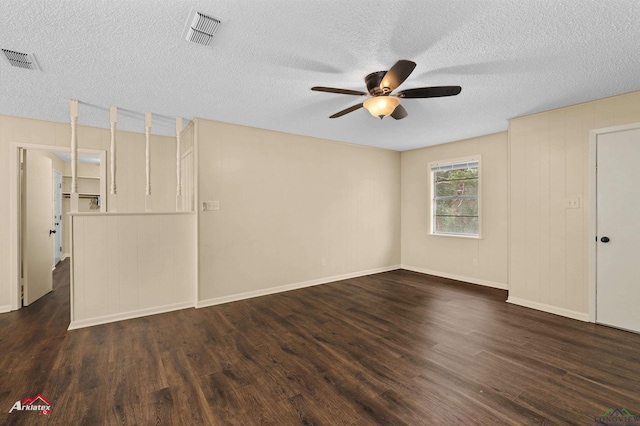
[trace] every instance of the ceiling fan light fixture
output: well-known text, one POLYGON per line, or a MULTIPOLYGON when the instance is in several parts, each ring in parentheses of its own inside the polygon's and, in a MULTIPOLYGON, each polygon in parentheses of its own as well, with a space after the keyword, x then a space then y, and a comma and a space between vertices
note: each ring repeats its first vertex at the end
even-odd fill
POLYGON ((396 120, 401 120, 408 116, 406 109, 400 104, 399 98, 410 98, 417 99, 452 96, 458 95, 461 91, 461 86, 448 86, 424 87, 405 90, 392 94, 409 76, 416 66, 415 62, 407 60, 399 60, 387 71, 380 71, 369 74, 365 77, 365 81, 368 93, 355 90, 320 86, 313 86, 311 90, 323 92, 360 96, 365 95, 371 96, 367 100, 340 111, 330 116, 330 119, 338 118, 364 107, 375 117, 382 119, 386 116, 390 116, 396 120))
POLYGON ((391 115, 399 104, 400 104, 400 100, 398 98, 391 96, 376 96, 369 99, 363 103, 363 106, 375 117, 382 119, 383 117, 391 115))

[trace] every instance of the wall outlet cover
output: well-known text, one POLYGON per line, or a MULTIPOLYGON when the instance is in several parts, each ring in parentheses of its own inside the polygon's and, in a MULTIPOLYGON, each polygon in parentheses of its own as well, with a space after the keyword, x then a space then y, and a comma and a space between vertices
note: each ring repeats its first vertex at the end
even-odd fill
POLYGON ((213 211, 220 210, 220 202, 218 201, 204 201, 202 204, 202 210, 205 211, 213 211))

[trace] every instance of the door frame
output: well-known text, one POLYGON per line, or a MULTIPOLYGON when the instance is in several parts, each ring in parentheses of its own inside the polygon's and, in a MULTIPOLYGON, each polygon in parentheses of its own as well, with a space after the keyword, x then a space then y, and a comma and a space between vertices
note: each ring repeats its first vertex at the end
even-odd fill
POLYGON ((62 234, 63 230, 62 216, 58 221, 61 223, 56 227, 55 223, 57 222, 56 200, 58 193, 60 198, 59 205, 61 216, 63 211, 63 200, 62 189, 63 171, 59 171, 52 167, 52 181, 54 186, 53 189, 53 229, 61 232, 56 232, 53 239, 53 265, 52 270, 55 270, 57 265, 62 259, 63 253, 62 254, 63 238, 62 234), (60 187, 56 187, 56 178, 59 174, 60 187), (59 252, 59 259, 56 263, 56 252, 59 252), (60 238, 60 245, 57 247, 56 241, 60 238))
MULTIPOLYGON (((10 145, 9 162, 10 170, 9 193, 9 201, 10 205, 9 210, 10 242, 11 246, 10 255, 11 274, 10 289, 11 311, 21 309, 20 292, 20 270, 21 256, 20 219, 21 215, 20 200, 20 159, 19 155, 20 149, 35 150, 51 152, 71 152, 71 148, 62 146, 32 144, 28 143, 12 142, 10 145)), ((106 212, 106 173, 107 169, 106 160, 106 151, 102 150, 78 148, 78 152, 100 156, 100 181, 101 203, 101 212, 106 212)))
POLYGON ((598 136, 608 134, 640 129, 640 122, 623 125, 591 130, 589 137, 589 220, 588 224, 589 230, 588 236, 589 246, 589 321, 594 323, 596 322, 597 282, 597 181, 597 146, 598 136))

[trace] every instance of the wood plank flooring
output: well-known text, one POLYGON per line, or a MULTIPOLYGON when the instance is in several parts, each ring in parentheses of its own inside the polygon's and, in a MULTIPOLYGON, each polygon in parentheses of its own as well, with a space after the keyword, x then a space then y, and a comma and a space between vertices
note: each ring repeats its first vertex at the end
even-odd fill
POLYGON ((69 309, 68 262, 57 269, 54 292, 22 311, 0 315, 0 424, 101 425, 370 425, 374 424, 419 425, 470 424, 476 425, 555 424, 594 425, 593 417, 612 407, 624 407, 634 414, 640 413, 640 335, 559 317, 505 303, 506 292, 400 270, 197 310, 191 309, 68 332, 69 309), (37 412, 8 412, 14 402, 40 393, 52 403, 50 416, 39 416, 37 412))

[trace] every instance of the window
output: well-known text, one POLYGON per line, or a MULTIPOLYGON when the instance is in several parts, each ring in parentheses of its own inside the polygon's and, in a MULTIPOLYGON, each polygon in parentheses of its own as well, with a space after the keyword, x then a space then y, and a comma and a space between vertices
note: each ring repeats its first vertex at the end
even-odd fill
POLYGON ((431 185, 432 193, 431 212, 432 218, 431 230, 432 234, 480 237, 480 221, 479 208, 480 200, 479 157, 473 157, 468 159, 452 161, 444 163, 434 163, 430 164, 431 174, 431 185))

